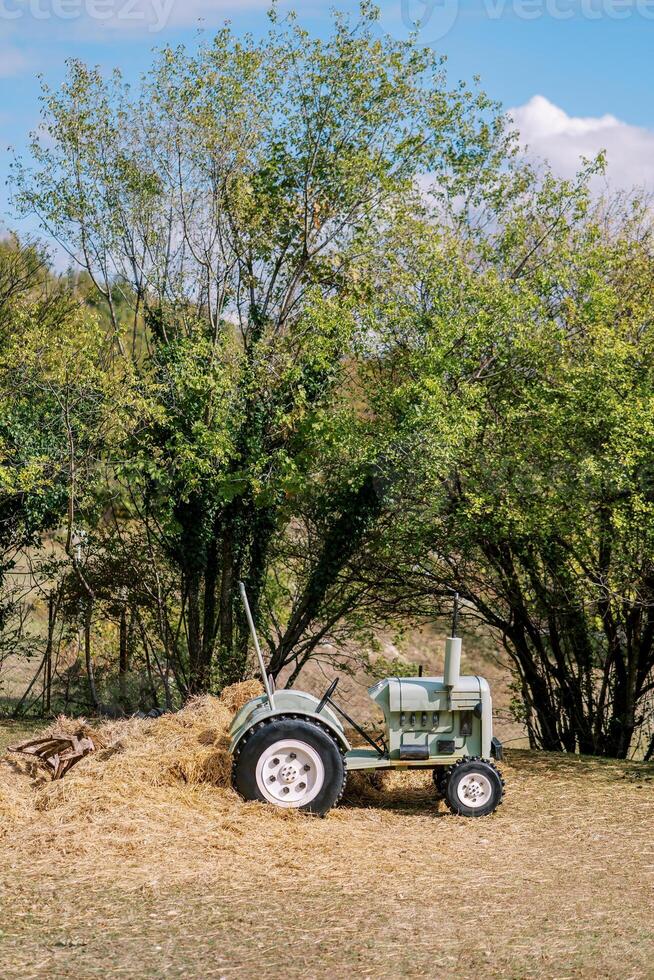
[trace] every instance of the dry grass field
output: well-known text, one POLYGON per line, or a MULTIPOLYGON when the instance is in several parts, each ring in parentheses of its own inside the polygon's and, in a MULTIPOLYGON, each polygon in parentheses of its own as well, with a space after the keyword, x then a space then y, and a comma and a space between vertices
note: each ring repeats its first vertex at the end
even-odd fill
MULTIPOLYGON (((206 699, 177 715, 139 723, 113 723, 102 730, 109 748, 86 759, 60 783, 48 783, 22 765, 5 761, 0 768, 0 880, 1 884, 0 973, 3 978, 188 977, 208 978, 575 977, 639 978, 654 977, 654 767, 511 750, 503 767, 507 785, 506 801, 494 816, 478 821, 454 817, 434 798, 428 774, 386 774, 376 786, 360 776, 352 779, 345 803, 323 820, 240 801, 229 787, 223 732, 233 706, 206 699)), ((2 731, 5 743, 23 735, 8 726, 2 731)))

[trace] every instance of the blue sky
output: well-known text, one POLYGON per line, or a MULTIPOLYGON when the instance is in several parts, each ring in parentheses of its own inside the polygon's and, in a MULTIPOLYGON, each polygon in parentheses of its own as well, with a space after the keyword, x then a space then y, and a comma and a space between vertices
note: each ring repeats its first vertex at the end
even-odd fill
MULTIPOLYGON (((508 108, 516 108, 514 118, 535 155, 545 155, 560 173, 569 173, 580 154, 608 148, 612 181, 625 186, 637 182, 654 188, 654 0, 384 0, 380 28, 398 37, 405 36, 412 21, 421 21, 420 37, 448 58, 451 80, 480 75, 483 87, 508 108)), ((10 145, 20 150, 38 119, 39 72, 53 85, 62 79, 65 59, 73 55, 108 69, 118 64, 127 76, 135 79, 148 64, 152 47, 168 42, 197 43, 198 26, 209 32, 227 17, 237 30, 266 31, 266 0, 19 0, 0 0, 0 214, 7 214, 6 176, 10 145)), ((294 3, 303 24, 319 33, 328 29, 328 6, 313 0, 294 3)), ((332 5, 341 10, 356 9, 357 4, 337 2, 332 5)))

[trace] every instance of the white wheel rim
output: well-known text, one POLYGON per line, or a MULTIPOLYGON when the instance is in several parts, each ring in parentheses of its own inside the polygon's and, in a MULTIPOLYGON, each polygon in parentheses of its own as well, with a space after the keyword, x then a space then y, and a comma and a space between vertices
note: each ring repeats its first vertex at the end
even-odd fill
POLYGON ((485 775, 479 772, 473 772, 462 777, 457 786, 456 792, 459 802, 467 807, 476 809, 481 807, 488 803, 492 796, 492 786, 489 778, 485 775))
POLYGON ((258 789, 265 800, 281 807, 296 808, 306 805, 314 799, 322 789, 325 777, 324 766, 319 754, 315 749, 303 741, 285 739, 276 742, 264 751, 259 758, 256 769, 256 780, 258 789))

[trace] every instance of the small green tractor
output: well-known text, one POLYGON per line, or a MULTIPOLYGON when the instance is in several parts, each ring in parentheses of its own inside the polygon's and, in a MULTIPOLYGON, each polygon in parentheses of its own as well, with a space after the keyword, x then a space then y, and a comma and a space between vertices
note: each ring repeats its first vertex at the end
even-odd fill
POLYGON ((436 790, 453 813, 475 818, 492 813, 503 800, 504 782, 493 760, 502 759, 502 745, 492 734, 492 705, 489 684, 480 676, 460 676, 461 640, 457 635, 458 596, 455 600, 452 634, 446 641, 444 676, 440 677, 392 677, 380 681, 368 689, 370 697, 383 709, 386 735, 375 741, 332 699, 338 682, 334 680, 320 699, 295 689, 275 691, 264 664, 244 586, 239 585, 266 692, 248 702, 237 712, 230 729, 234 787, 244 798, 323 815, 336 805, 344 792, 348 772, 359 770, 432 769, 436 790), (352 748, 346 736, 344 722, 357 732, 368 747, 352 748))

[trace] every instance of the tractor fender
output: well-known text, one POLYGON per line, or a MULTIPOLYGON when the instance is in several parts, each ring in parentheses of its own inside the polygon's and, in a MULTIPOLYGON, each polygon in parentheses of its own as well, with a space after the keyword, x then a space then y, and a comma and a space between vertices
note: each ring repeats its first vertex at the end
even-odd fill
POLYGON ((274 709, 271 709, 266 695, 259 696, 242 707, 235 717, 229 731, 231 739, 229 752, 234 753, 239 743, 252 727, 276 718, 285 717, 304 718, 319 723, 330 731, 342 751, 349 751, 351 747, 347 739, 342 725, 336 715, 325 705, 319 713, 314 710, 319 704, 319 700, 313 696, 304 692, 280 690, 274 693, 274 709))

